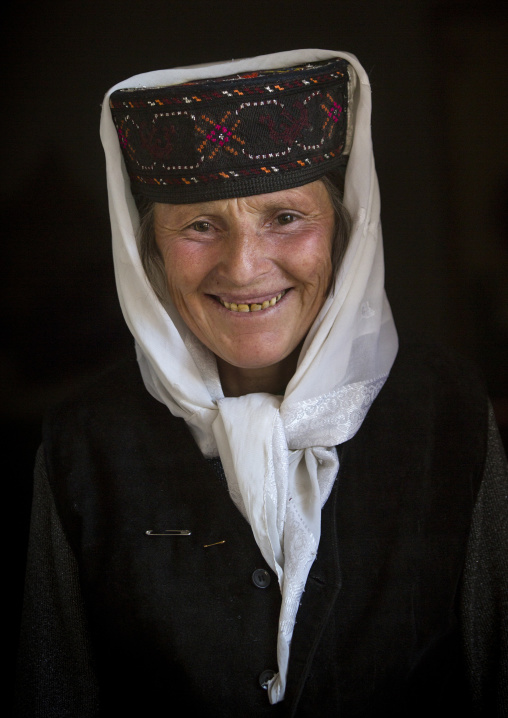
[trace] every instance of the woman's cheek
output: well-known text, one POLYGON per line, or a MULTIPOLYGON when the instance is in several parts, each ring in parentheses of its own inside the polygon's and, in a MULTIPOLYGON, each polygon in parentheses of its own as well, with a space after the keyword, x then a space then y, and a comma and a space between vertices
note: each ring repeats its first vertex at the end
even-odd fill
POLYGON ((332 243, 332 238, 327 234, 318 233, 317 236, 312 234, 307 234, 291 244, 291 251, 284 254, 287 269, 295 277, 304 277, 313 284, 323 284, 325 294, 330 283, 332 272, 332 263, 331 259, 332 243))
POLYGON ((197 280, 197 270, 200 265, 200 252, 190 245, 186 245, 183 243, 177 243, 167 248, 163 255, 163 259, 170 292, 187 291, 197 280))

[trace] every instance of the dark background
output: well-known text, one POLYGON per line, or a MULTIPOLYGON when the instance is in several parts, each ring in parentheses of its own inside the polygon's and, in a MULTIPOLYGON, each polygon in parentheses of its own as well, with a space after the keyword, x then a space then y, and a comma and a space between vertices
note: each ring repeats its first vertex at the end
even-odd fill
POLYGON ((506 81, 508 16, 505 2, 428 0, 315 0, 311 2, 260 0, 256 2, 147 0, 99 1, 48 0, 43 3, 10 3, 4 12, 2 92, 4 169, 2 173, 3 259, 0 269, 0 315, 2 343, 0 354, 0 408, 6 465, 4 477, 4 554, 7 558, 5 573, 13 635, 7 649, 13 652, 18 621, 29 512, 33 458, 40 439, 40 418, 47 407, 85 383, 133 346, 117 303, 111 259, 104 162, 98 132, 101 100, 108 87, 136 73, 173 66, 223 60, 303 47, 342 49, 356 54, 370 75, 373 91, 373 137, 382 198, 388 294, 400 333, 409 330, 442 340, 474 359, 484 372, 503 433, 508 430, 508 166, 507 139, 508 95, 506 81))

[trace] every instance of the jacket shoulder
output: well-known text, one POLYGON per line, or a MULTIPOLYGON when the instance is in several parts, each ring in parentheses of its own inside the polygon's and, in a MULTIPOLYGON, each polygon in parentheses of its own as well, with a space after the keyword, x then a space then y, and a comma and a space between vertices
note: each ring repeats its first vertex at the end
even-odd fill
POLYGON ((383 464, 416 467, 422 464, 432 465, 434 475, 458 476, 458 481, 467 475, 471 477, 474 494, 478 489, 485 463, 488 435, 489 402, 483 377, 474 364, 443 345, 402 339, 396 359, 386 382, 370 409, 353 444, 378 454, 383 464))
POLYGON ((487 429, 489 401, 483 375, 473 362, 443 344, 435 342, 424 342, 403 338, 400 343, 399 351, 389 376, 379 396, 379 404, 384 405, 392 414, 398 409, 408 417, 424 413, 435 416, 448 416, 450 421, 454 418, 460 423, 461 419, 471 418, 476 424, 477 429, 483 428, 482 435, 486 436, 487 429))
POLYGON ((117 430, 140 423, 181 422, 170 414, 168 408, 150 395, 144 386, 139 367, 135 357, 128 357, 109 368, 86 387, 48 411, 43 421, 43 435, 44 443, 52 443, 57 435, 62 438, 71 433, 81 432, 87 435, 117 430))
POLYGON ((107 368, 100 374, 89 382, 86 386, 71 394, 67 398, 50 408, 45 417, 45 421, 53 421, 62 415, 68 415, 82 410, 86 408, 96 407, 97 411, 105 411, 111 405, 118 408, 122 405, 128 405, 130 401, 140 398, 147 394, 135 356, 126 356, 121 360, 107 368))
POLYGON ((456 352, 447 345, 439 342, 421 341, 416 339, 403 337, 400 342, 400 347, 391 374, 400 381, 415 383, 421 381, 438 384, 445 382, 451 391, 465 391, 478 390, 485 400, 486 391, 483 377, 479 369, 472 361, 456 352))

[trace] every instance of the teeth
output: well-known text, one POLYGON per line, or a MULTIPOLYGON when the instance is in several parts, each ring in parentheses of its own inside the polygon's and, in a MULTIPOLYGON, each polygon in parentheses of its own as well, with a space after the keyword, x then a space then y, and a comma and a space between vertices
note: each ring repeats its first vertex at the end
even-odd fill
POLYGON ((220 303, 227 309, 231 311, 248 313, 263 310, 275 305, 285 294, 287 290, 285 290, 269 300, 265 300, 262 304, 255 303, 251 304, 239 304, 232 302, 228 302, 224 301, 219 298, 220 303))

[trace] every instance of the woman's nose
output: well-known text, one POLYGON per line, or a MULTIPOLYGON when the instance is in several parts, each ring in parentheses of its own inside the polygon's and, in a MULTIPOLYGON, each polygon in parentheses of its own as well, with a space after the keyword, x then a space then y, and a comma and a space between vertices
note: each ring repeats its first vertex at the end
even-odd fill
POLYGON ((227 239, 223 244, 223 250, 220 263, 220 271, 224 278, 236 286, 247 286, 254 283, 270 270, 270 261, 267 255, 267 244, 263 239, 261 232, 247 226, 241 226, 229 229, 227 239))

